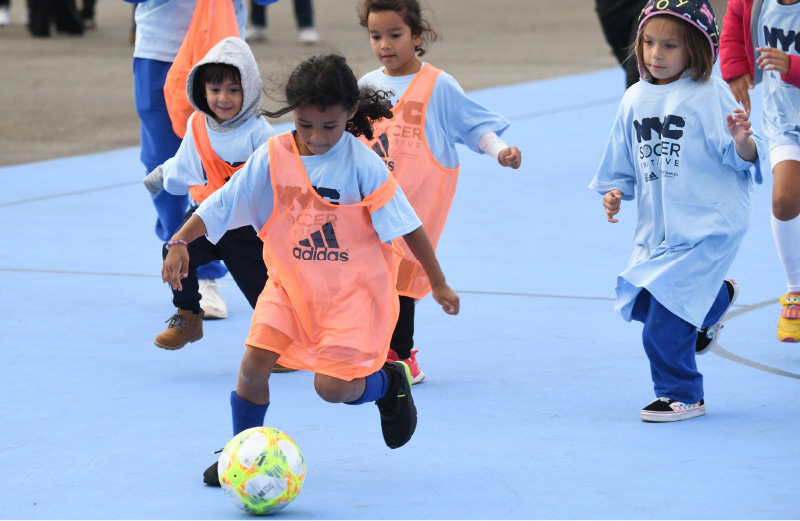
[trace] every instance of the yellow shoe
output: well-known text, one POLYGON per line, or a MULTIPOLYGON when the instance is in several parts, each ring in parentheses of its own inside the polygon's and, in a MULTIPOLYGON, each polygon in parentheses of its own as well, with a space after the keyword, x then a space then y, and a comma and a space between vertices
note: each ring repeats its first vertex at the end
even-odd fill
POLYGON ((783 307, 777 330, 777 336, 780 341, 785 342, 800 342, 800 293, 788 293, 779 299, 780 303, 783 307))

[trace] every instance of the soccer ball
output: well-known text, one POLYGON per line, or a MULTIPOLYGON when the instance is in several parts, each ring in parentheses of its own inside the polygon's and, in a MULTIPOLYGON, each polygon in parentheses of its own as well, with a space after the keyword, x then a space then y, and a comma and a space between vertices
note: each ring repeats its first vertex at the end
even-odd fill
POLYGON ((221 453, 218 465, 219 481, 226 496, 238 507, 250 513, 260 515, 278 511, 284 508, 296 498, 299 493, 305 477, 305 464, 304 459, 297 445, 283 432, 270 427, 254 427, 241 432, 228 442, 221 453))

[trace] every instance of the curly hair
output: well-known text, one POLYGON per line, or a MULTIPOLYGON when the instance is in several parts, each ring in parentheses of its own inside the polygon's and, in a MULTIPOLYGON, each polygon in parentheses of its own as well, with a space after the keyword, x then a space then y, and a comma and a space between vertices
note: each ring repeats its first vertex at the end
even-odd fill
POLYGON ((367 87, 359 88, 356 77, 343 56, 334 54, 312 56, 299 64, 289 76, 284 89, 286 107, 275 112, 261 111, 264 115, 273 118, 279 117, 292 111, 303 103, 311 104, 322 111, 333 106, 340 106, 349 111, 358 104, 356 114, 347 122, 346 131, 356 136, 364 135, 368 139, 373 139, 372 122, 384 118, 392 118, 392 112, 388 100, 392 94, 385 91, 377 90, 367 87))

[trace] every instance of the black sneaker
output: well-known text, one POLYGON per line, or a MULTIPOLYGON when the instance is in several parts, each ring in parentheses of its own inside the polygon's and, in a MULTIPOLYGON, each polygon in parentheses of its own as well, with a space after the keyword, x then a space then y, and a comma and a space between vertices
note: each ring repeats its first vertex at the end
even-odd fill
POLYGON ((665 397, 659 397, 641 410, 640 416, 643 421, 650 422, 669 422, 682 420, 700 416, 705 414, 705 406, 703 398, 698 403, 688 404, 670 399, 665 397))
POLYGON ((376 401, 380 414, 383 437, 388 447, 393 449, 401 447, 410 440, 416 428, 417 418, 416 408, 411 393, 411 384, 412 378, 408 365, 400 361, 385 363, 383 367, 389 378, 389 389, 384 397, 376 401))
POLYGON ((717 323, 706 328, 697 329, 696 350, 696 355, 701 355, 710 351, 717 343, 721 330, 724 326, 723 321, 738 295, 739 290, 738 285, 733 279, 725 279, 724 282, 727 288, 730 300, 729 306, 723 314, 717 323))
POLYGON ((205 470, 203 476, 203 482, 208 485, 212 486, 221 487, 218 472, 218 462, 216 462, 205 470))

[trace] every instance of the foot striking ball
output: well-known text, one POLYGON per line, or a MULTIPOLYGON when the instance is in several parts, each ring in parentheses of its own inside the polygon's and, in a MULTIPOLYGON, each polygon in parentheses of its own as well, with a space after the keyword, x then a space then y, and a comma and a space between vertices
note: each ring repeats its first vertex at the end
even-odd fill
POLYGON ((238 507, 250 513, 260 515, 278 511, 284 508, 296 498, 302 486, 305 476, 305 466, 304 459, 297 445, 283 432, 269 427, 256 427, 241 432, 228 442, 221 454, 218 465, 219 481, 226 496, 238 507))

